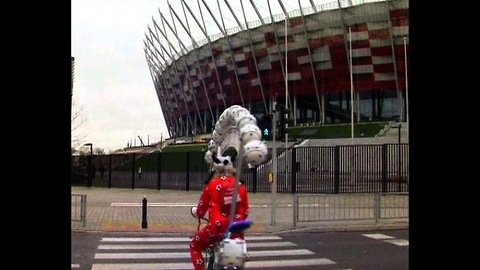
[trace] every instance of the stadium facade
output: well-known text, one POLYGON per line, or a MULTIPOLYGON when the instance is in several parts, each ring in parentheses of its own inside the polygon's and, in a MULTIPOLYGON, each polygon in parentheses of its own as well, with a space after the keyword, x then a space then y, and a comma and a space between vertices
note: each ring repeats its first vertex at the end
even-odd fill
MULTIPOLYGON (((175 9, 169 4, 170 22, 159 8, 160 22, 153 20, 153 26, 148 28, 144 42, 147 62, 170 137, 188 136, 209 133, 213 130, 216 121, 225 108, 237 104, 246 108, 259 119, 272 112, 275 103, 291 108, 289 115, 295 125, 306 123, 320 124, 385 120, 408 121, 408 68, 409 0, 353 1, 338 1, 316 6, 314 0, 309 0, 310 6, 303 7, 298 0, 299 8, 287 12, 283 0, 276 0, 283 10, 283 14, 272 14, 269 1, 258 1, 271 12, 266 16, 261 16, 259 5, 254 0, 242 1, 242 13, 226 12, 213 13, 205 0, 198 0, 198 7, 203 13, 195 14, 185 0, 181 0, 181 9, 175 9), (221 34, 208 35, 204 18, 209 13, 221 34), (247 22, 243 5, 247 5, 254 10, 259 19, 247 22), (193 37, 191 25, 196 25, 204 35, 202 41, 193 37), (238 23, 236 27, 226 29, 223 23, 226 16, 238 23), (189 45, 179 37, 179 30, 189 34, 189 45)), ((214 7, 218 1, 207 1, 214 7)), ((224 0, 225 6, 230 7, 229 2, 224 0)))

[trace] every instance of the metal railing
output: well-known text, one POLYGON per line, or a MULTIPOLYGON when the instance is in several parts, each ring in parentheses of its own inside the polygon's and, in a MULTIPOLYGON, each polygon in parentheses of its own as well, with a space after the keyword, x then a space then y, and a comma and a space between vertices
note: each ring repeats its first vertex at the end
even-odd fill
POLYGON ((79 194, 71 194, 71 221, 76 222, 82 222, 82 226, 86 227, 86 222, 87 202, 87 195, 79 194))
POLYGON ((293 201, 294 227, 300 222, 315 222, 369 220, 375 221, 375 223, 388 219, 393 220, 403 220, 408 221, 409 213, 409 197, 408 193, 391 193, 387 194, 381 193, 373 194, 296 194, 293 201))
MULTIPOLYGON (((287 149, 283 148, 277 148, 277 169, 277 191, 281 193, 311 193, 326 194, 349 193, 409 193, 409 143, 386 144, 291 147, 287 149)), ((179 153, 157 152, 146 155, 126 154, 94 155, 90 166, 88 162, 90 156, 72 156, 72 184, 114 188, 143 188, 152 189, 201 190, 209 173, 209 167, 204 159, 204 152, 197 151, 179 153)), ((252 192, 270 192, 269 174, 274 171, 272 149, 269 149, 267 161, 254 169, 250 169, 245 165, 242 169, 242 177, 245 181, 247 189, 252 192)))

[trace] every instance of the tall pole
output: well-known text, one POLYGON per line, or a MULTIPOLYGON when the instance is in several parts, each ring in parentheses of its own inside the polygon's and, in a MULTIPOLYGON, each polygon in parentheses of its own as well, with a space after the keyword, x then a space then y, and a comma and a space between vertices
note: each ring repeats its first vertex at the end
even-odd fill
MULTIPOLYGON (((285 14, 285 116, 281 116, 288 120, 288 59, 287 50, 288 52, 287 45, 287 20, 288 18, 285 14)), ((285 121, 285 148, 284 153, 285 153, 284 157, 285 161, 285 188, 287 188, 288 180, 288 123, 289 122, 285 121)))
POLYGON ((354 98, 353 79, 353 72, 352 67, 353 69, 352 60, 352 42, 351 33, 351 29, 349 26, 349 60, 350 80, 350 93, 351 113, 351 142, 353 146, 354 134, 354 98))
POLYGON ((90 171, 91 175, 90 173, 89 187, 93 186, 92 185, 92 182, 94 177, 93 162, 93 145, 94 144, 90 143, 90 171))
POLYGON ((276 111, 275 107, 277 102, 273 102, 272 126, 272 135, 273 139, 272 140, 273 144, 272 153, 272 172, 271 195, 271 224, 273 227, 276 223, 276 201, 277 179, 277 156, 276 133, 276 111))
POLYGON ((84 146, 89 146, 90 148, 90 154, 88 160, 88 173, 87 186, 90 187, 92 186, 92 180, 93 172, 92 168, 93 168, 92 164, 93 154, 93 144, 91 143, 85 143, 84 146))
POLYGON ((400 192, 402 191, 401 180, 401 124, 399 121, 398 126, 398 163, 398 192, 400 192))
POLYGON ((405 86, 406 104, 406 115, 407 129, 409 125, 409 109, 408 105, 409 100, 408 95, 408 79, 407 66, 408 68, 407 61, 407 50, 406 41, 406 37, 404 37, 404 41, 405 67, 405 86))
MULTIPOLYGON (((404 37, 404 44, 405 62, 405 87, 406 109, 406 120, 407 132, 409 132, 409 107, 408 87, 408 79, 407 66, 408 68, 407 61, 407 52, 406 41, 406 37, 404 37)), ((399 145, 400 143, 400 128, 399 130, 399 145)), ((407 183, 408 181, 409 174, 407 174, 407 183)))
POLYGON ((350 82, 350 86, 351 115, 351 138, 350 163, 351 177, 352 181, 355 181, 354 164, 354 99, 353 78, 353 72, 352 51, 352 44, 351 31, 351 27, 349 27, 349 60, 350 82))

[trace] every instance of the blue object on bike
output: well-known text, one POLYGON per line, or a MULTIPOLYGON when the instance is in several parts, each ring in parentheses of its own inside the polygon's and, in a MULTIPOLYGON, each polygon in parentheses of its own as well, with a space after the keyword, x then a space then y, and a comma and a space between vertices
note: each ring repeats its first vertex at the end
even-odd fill
POLYGON ((249 228, 253 222, 251 219, 247 218, 247 219, 239 221, 235 221, 230 224, 228 228, 228 231, 234 233, 240 232, 245 230, 249 228))

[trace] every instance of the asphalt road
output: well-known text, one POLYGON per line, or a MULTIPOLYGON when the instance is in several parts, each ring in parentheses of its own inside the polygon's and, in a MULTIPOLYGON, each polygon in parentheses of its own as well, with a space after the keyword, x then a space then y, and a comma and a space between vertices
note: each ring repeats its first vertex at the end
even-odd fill
MULTIPOLYGON (((305 269, 343 270, 347 269, 364 270, 409 270, 409 230, 387 230, 385 231, 371 231, 298 233, 264 234, 247 234, 247 246, 253 261, 247 262, 246 270, 284 269, 294 270, 305 269)), ((188 247, 188 235, 182 234, 134 233, 130 232, 116 233, 96 232, 72 232, 71 239, 71 270, 95 270, 176 269, 192 269, 189 258, 188 247)))

